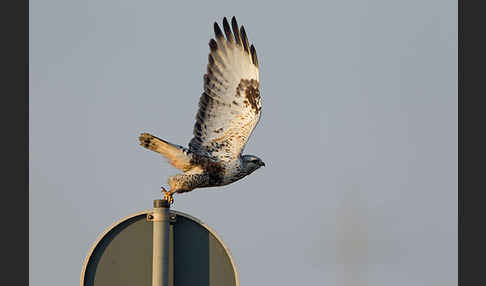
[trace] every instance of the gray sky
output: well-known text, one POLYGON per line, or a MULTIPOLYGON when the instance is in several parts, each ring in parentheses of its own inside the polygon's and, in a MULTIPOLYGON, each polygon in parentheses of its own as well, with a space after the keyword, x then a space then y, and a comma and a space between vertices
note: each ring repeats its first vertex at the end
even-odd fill
POLYGON ((176 197, 174 208, 202 219, 221 236, 234 257, 242 285, 457 285, 457 1, 423 0, 400 1, 396 0, 298 1, 277 4, 261 1, 200 1, 190 4, 185 1, 31 0, 30 10, 30 285, 74 285, 78 283, 84 259, 96 238, 112 223, 129 214, 151 208, 152 201, 160 196, 160 188, 177 170, 156 154, 138 146, 138 133, 148 132, 177 144, 186 145, 190 140, 202 86, 213 22, 235 15, 259 54, 263 116, 244 152, 261 157, 267 165, 241 181, 221 188, 199 190, 176 197))

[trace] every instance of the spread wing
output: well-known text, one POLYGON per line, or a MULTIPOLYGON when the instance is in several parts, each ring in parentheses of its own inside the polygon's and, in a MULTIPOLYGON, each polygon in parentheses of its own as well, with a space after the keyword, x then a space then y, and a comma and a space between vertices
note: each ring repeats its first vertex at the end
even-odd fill
POLYGON ((248 139, 259 120, 261 112, 261 101, 259 89, 259 75, 257 55, 253 45, 249 46, 247 37, 243 25, 240 30, 234 16, 231 22, 233 33, 225 17, 223 21, 223 26, 226 39, 217 23, 213 24, 217 40, 211 39, 209 43, 210 48, 209 61, 207 68, 207 72, 204 76, 204 91, 199 102, 199 110, 196 117, 196 123, 194 127, 194 136, 188 145, 192 151, 218 158, 223 161, 235 159, 240 155, 248 139))

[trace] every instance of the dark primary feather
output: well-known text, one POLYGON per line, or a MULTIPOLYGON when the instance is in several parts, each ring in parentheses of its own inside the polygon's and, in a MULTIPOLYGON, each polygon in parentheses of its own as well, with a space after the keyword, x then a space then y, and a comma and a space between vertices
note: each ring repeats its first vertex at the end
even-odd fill
POLYGON ((209 65, 214 65, 214 59, 210 53, 208 56, 208 59, 209 65))
POLYGON ((218 24, 217 23, 216 21, 214 24, 214 28, 215 34, 218 39, 220 39, 224 38, 223 34, 218 24))
POLYGON ((211 39, 209 43, 209 44, 211 51, 216 51, 218 47, 216 41, 213 39, 211 39))
POLYGON ((227 40, 231 43, 234 43, 234 39, 232 33, 231 34, 231 29, 227 20, 226 17, 224 17, 223 22, 223 26, 227 40))
POLYGON ((237 22, 235 17, 233 17, 231 22, 235 39, 236 44, 240 45, 242 44, 239 30, 237 22))
POLYGON ((258 68, 259 64, 258 66, 258 60, 256 50, 253 44, 252 43, 250 50, 252 58, 253 64, 257 66, 258 68))
POLYGON ((249 46, 248 41, 245 30, 243 26, 241 26, 240 32, 242 37, 242 41, 244 49, 248 54, 249 52, 249 46))

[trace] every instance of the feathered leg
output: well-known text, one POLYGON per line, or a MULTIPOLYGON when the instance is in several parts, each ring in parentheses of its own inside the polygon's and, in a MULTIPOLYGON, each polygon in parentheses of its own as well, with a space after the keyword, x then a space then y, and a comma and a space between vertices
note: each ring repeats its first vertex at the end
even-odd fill
POLYGON ((209 185, 209 174, 180 174, 170 177, 168 181, 170 187, 169 191, 162 187, 164 194, 164 199, 168 200, 171 204, 173 201, 173 195, 176 193, 182 193, 189 192, 197 188, 204 187, 209 185))

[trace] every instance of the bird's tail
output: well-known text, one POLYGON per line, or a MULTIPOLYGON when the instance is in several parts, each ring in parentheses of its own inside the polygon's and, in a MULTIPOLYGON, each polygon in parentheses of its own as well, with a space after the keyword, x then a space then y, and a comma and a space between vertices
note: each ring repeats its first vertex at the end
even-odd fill
POLYGON ((161 154, 168 158, 169 158, 174 151, 176 151, 177 147, 170 143, 162 139, 156 137, 148 133, 142 133, 139 137, 140 145, 148 149, 161 154))
POLYGON ((171 164, 175 167, 183 171, 184 171, 190 166, 191 154, 184 147, 170 143, 162 139, 156 137, 148 133, 142 133, 139 137, 140 145, 148 149, 161 154, 168 159, 171 164))

